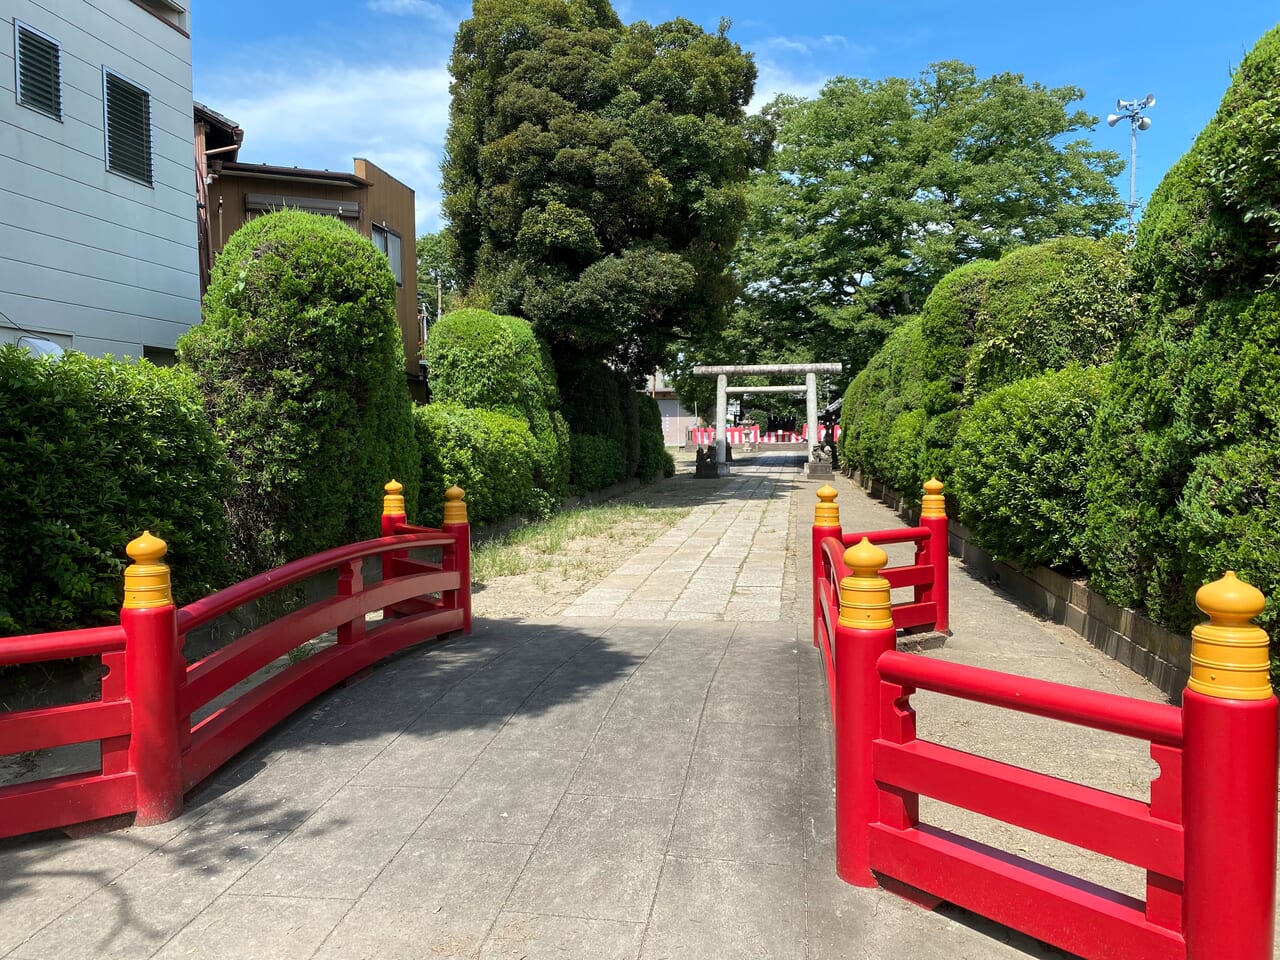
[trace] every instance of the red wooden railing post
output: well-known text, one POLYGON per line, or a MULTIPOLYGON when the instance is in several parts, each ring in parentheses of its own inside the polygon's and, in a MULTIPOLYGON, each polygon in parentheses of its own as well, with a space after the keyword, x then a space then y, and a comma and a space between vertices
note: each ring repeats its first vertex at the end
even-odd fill
MULTIPOLYGON (((385 537, 395 535, 398 526, 407 522, 405 500, 403 494, 403 485, 394 479, 384 485, 385 492, 381 520, 381 535, 385 537)), ((384 553, 381 559, 383 580, 391 579, 392 575, 392 561, 393 553, 384 553)))
POLYGON ((1188 960, 1268 960, 1272 957, 1275 899, 1277 760, 1277 701, 1268 681, 1268 635, 1249 623, 1265 608, 1263 594, 1228 571, 1224 578, 1199 589, 1195 602, 1211 620, 1192 631, 1191 676, 1183 700, 1184 744, 1184 831, 1185 844, 1184 925, 1188 960))
POLYGON ((920 521, 920 526, 930 531, 927 549, 927 561, 934 569, 933 582, 920 599, 934 601, 936 608, 936 621, 934 629, 940 632, 949 633, 948 522, 945 506, 945 498, 942 494, 944 485, 934 477, 925 482, 920 521))
POLYGON ((183 810, 180 716, 181 706, 181 657, 177 627, 177 610, 171 594, 169 566, 161 561, 167 550, 165 542, 147 532, 129 543, 126 552, 135 562, 125 570, 121 624, 125 633, 125 692, 131 708, 131 728, 128 755, 129 770, 136 776, 137 825, 152 825, 172 819, 183 810))
POLYGON ((471 566, 470 559, 470 530, 466 504, 463 499, 466 491, 455 485, 446 490, 442 530, 453 535, 455 539, 455 560, 460 576, 460 585, 458 593, 457 602, 463 613, 463 633, 470 634, 472 627, 471 566))
POLYGON ((869 827, 879 819, 879 797, 873 769, 873 743, 880 733, 879 676, 875 665, 881 654, 896 647, 896 634, 891 614, 889 582, 879 575, 888 560, 885 552, 865 539, 845 551, 844 562, 852 572, 840 584, 840 612, 835 641, 835 769, 836 865, 838 875, 850 884, 867 887, 877 885, 869 867, 869 827))
POLYGON ((838 506, 835 502, 839 492, 825 484, 816 491, 819 502, 816 506, 812 535, 811 566, 813 601, 813 644, 818 647, 822 618, 821 604, 822 558, 821 542, 828 537, 833 537, 839 542, 842 532, 838 506))

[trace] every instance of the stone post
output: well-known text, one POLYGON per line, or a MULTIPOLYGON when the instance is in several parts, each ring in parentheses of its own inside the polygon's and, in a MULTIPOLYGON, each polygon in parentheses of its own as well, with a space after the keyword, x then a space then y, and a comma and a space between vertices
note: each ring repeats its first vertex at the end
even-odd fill
POLYGON ((814 449, 819 445, 818 428, 818 413, 816 379, 816 373, 810 372, 805 375, 806 397, 806 413, 808 429, 808 459, 812 462, 814 449))
POLYGON ((715 431, 716 457, 717 471, 722 475, 727 474, 726 428, 727 414, 727 374, 718 374, 717 379, 715 421, 714 425, 715 431))

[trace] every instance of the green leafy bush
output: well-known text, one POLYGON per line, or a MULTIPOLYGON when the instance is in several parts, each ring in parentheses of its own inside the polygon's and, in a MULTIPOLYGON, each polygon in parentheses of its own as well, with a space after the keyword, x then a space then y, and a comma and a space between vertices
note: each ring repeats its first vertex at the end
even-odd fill
POLYGON ((1138 289, 1147 292, 1150 310, 1164 315, 1201 301, 1239 300, 1265 288, 1280 268, 1280 183, 1274 173, 1280 150, 1280 26, 1267 32, 1238 65, 1216 115, 1153 193, 1138 230, 1133 258, 1138 289))
POLYGON ((499 412, 446 403, 435 403, 415 408, 414 415, 419 446, 422 451, 422 515, 428 524, 437 525, 443 520, 444 490, 455 484, 465 489, 469 521, 478 524, 492 523, 513 516, 535 517, 544 514, 544 502, 534 484, 533 468, 537 445, 525 420, 499 412))
POLYGON ((227 565, 228 533, 223 501, 230 488, 231 466, 201 407, 199 394, 185 370, 67 354, 58 362, 32 358, 25 350, 0 346, 0 550, 8 560, 0 569, 0 633, 13 634, 93 625, 116 620, 121 602, 126 544, 147 528, 167 542, 176 598, 186 603, 231 581, 227 565))
POLYGON ((393 477, 403 483, 411 515, 417 502, 419 460, 404 373, 403 347, 395 313, 395 283, 385 257, 369 241, 333 217, 287 211, 256 218, 232 235, 217 259, 205 301, 204 322, 184 335, 178 345, 179 358, 193 370, 211 422, 227 446, 235 471, 236 487, 228 500, 233 562, 240 574, 256 572, 298 557, 377 534, 383 484, 393 477))
POLYGON ((1076 573, 1080 568, 1080 544, 1084 529, 1086 449, 1097 407, 1105 390, 1107 368, 1085 368, 1073 364, 1062 370, 1015 382, 981 398, 964 415, 957 434, 953 460, 952 489, 960 505, 960 517, 983 545, 1001 557, 1028 568, 1043 564, 1076 573))
POLYGON ((1091 366, 1112 360, 1121 335, 1133 327, 1136 310, 1130 292, 1130 273, 1123 246, 1114 241, 1077 238, 1062 238, 1008 252, 986 274, 985 290, 964 374, 964 398, 969 403, 998 387, 1076 362, 1091 366))
POLYGON ((471 408, 495 410, 525 420, 535 440, 534 484, 541 501, 539 512, 547 513, 562 501, 568 486, 569 457, 568 428, 558 409, 560 405, 556 375, 545 346, 539 342, 526 320, 475 309, 465 309, 446 314, 430 329, 424 349, 433 400, 471 408))
POLYGON ((674 474, 674 461, 666 451, 662 428, 662 419, 660 407, 656 399, 647 395, 635 394, 638 398, 638 413, 639 461, 635 474, 638 478, 647 483, 655 480, 665 472, 667 461, 671 460, 672 468, 674 474))
POLYGON ((603 489, 623 479, 626 463, 626 452, 622 445, 612 438, 589 434, 574 433, 571 437, 571 494, 580 495, 603 489))
MULTIPOLYGON (((923 409, 923 395, 921 322, 919 317, 912 317, 903 322, 890 336, 883 347, 847 388, 841 410, 842 424, 839 459, 847 466, 887 482, 891 473, 903 480, 909 473, 892 447, 892 433, 895 423, 902 414, 923 409)), ((909 494, 919 488, 919 483, 911 482, 903 492, 909 494)))
MULTIPOLYGON (((1114 388, 1101 408, 1089 448, 1088 475, 1089 504, 1086 555, 1094 586, 1119 605, 1144 607, 1156 619, 1182 630, 1199 620, 1193 594, 1205 579, 1215 579, 1223 572, 1209 570, 1195 557, 1229 557, 1234 547, 1209 533, 1258 524, 1264 529, 1275 506, 1259 486, 1252 493, 1214 498, 1209 491, 1229 490, 1218 475, 1224 464, 1259 459, 1259 445, 1271 445, 1271 464, 1280 463, 1280 379, 1280 294, 1262 293, 1243 308, 1232 302, 1206 302, 1149 320, 1115 366, 1114 388)), ((1240 567, 1249 566, 1249 547, 1242 547, 1240 567)))

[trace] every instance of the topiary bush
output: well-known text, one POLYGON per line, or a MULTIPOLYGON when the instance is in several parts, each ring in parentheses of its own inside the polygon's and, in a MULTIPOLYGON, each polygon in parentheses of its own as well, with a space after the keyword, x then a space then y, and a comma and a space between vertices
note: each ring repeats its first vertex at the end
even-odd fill
POLYGON ((986 272, 983 297, 973 334, 973 344, 965 364, 963 394, 967 404, 997 388, 1075 362, 1093 366, 1111 361, 1122 334, 1134 327, 1135 305, 1130 289, 1130 271, 1122 241, 1067 237, 1009 251, 986 272))
POLYGON ((1152 194, 1139 227, 1132 258, 1138 287, 1146 293, 1151 312, 1164 315, 1200 301, 1242 300, 1265 288, 1280 268, 1280 184, 1274 174, 1280 151, 1280 25, 1267 32, 1238 65, 1216 115, 1152 194))
MULTIPOLYGON (((1216 579, 1223 572, 1206 569, 1203 557, 1230 558, 1238 546, 1214 538, 1256 523, 1265 528, 1274 506, 1264 492, 1241 478, 1246 493, 1231 493, 1219 501, 1209 493, 1236 489, 1219 475, 1224 464, 1265 460, 1258 447, 1271 444, 1271 463, 1280 463, 1280 369, 1280 294, 1263 292, 1242 308, 1233 302, 1207 302, 1150 320, 1115 366, 1114 388, 1100 411, 1089 448, 1088 473, 1089 504, 1086 551, 1093 585, 1118 605, 1143 607, 1156 619, 1182 630, 1201 619, 1194 605, 1194 592, 1207 579, 1216 579)), ((1252 534, 1238 547, 1240 567, 1258 567, 1250 559, 1261 534, 1252 534)))
POLYGON ((128 561, 124 546, 147 528, 166 541, 176 598, 184 604, 232 581, 227 563, 228 531, 223 501, 230 491, 231 466, 202 409, 200 395, 186 370, 67 354, 59 362, 36 358, 15 347, 0 347, 0 549, 8 560, 0 569, 0 633, 11 635, 116 622, 122 598, 122 572, 128 561))
POLYGON ((1068 573, 1079 573, 1085 509, 1085 471, 1086 449, 1097 408, 1104 394, 1107 377, 1107 368, 1087 368, 1074 364, 1063 369, 1002 387, 979 399, 964 415, 956 435, 951 486, 959 504, 961 521, 971 528, 977 539, 995 554, 1025 568, 1046 564, 1068 573))
POLYGON ((526 421, 497 411, 463 407, 457 404, 435 403, 415 408, 414 416, 418 442, 422 453, 421 473, 423 486, 421 515, 430 526, 443 522, 444 490, 455 484, 465 489, 469 521, 479 524, 493 523, 513 516, 540 516, 543 502, 534 483, 536 443, 526 421))
POLYGON ((1114 368, 1114 387, 1100 411, 1089 447, 1086 555, 1093 585, 1115 603, 1143 608, 1155 619, 1181 631, 1202 619, 1193 602, 1197 587, 1232 567, 1270 594, 1265 620, 1272 635, 1273 684, 1280 680, 1274 668, 1280 633, 1275 614, 1275 495, 1268 477, 1280 459, 1280 338, 1280 296, 1273 291, 1280 266, 1280 191, 1273 173, 1280 139, 1280 27, 1269 31, 1241 62, 1214 118, 1156 189, 1140 224, 1133 254, 1136 289, 1142 290, 1141 325, 1125 345, 1114 368))
MULTIPOLYGON (((912 317, 904 321, 890 336, 883 347, 847 388, 841 410, 842 432, 839 451, 841 462, 847 467, 888 482, 890 473, 902 478, 911 471, 904 470, 902 459, 893 449, 891 437, 894 426, 901 415, 923 409, 922 345, 920 317, 912 317)), ((903 492, 909 496, 920 484, 912 482, 903 492)))
POLYGON ((540 502, 538 512, 546 515, 561 502, 568 488, 569 460, 568 428, 559 411, 560 403, 555 371, 545 346, 539 342, 526 320, 475 309, 464 309, 447 314, 431 327, 424 348, 433 400, 472 408, 491 409, 525 420, 535 440, 534 483, 540 502))
POLYGON ((193 370, 211 423, 228 448, 237 484, 227 502, 231 533, 231 559, 240 575, 253 573, 333 546, 377 535, 384 483, 393 478, 403 483, 411 516, 417 502, 419 458, 404 375, 403 347, 395 313, 395 283, 385 257, 368 240, 333 218, 288 210, 256 218, 232 235, 216 261, 204 305, 204 322, 184 335, 178 345, 179 359, 193 370))

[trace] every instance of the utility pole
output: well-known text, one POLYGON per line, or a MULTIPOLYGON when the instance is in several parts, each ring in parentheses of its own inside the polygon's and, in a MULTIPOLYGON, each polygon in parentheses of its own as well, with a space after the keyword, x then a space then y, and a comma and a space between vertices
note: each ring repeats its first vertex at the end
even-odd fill
POLYGON ((1149 93, 1145 98, 1126 101, 1119 98, 1116 103, 1119 113, 1107 116, 1107 124, 1113 128, 1121 119, 1129 119, 1131 126, 1131 154, 1129 167, 1130 179, 1129 200, 1127 205, 1128 217, 1128 231, 1131 244, 1135 239, 1135 227, 1134 214, 1138 206, 1136 193, 1137 134, 1139 130, 1145 131, 1151 127, 1151 119, 1142 114, 1143 110, 1155 105, 1156 99, 1154 95, 1149 93))

